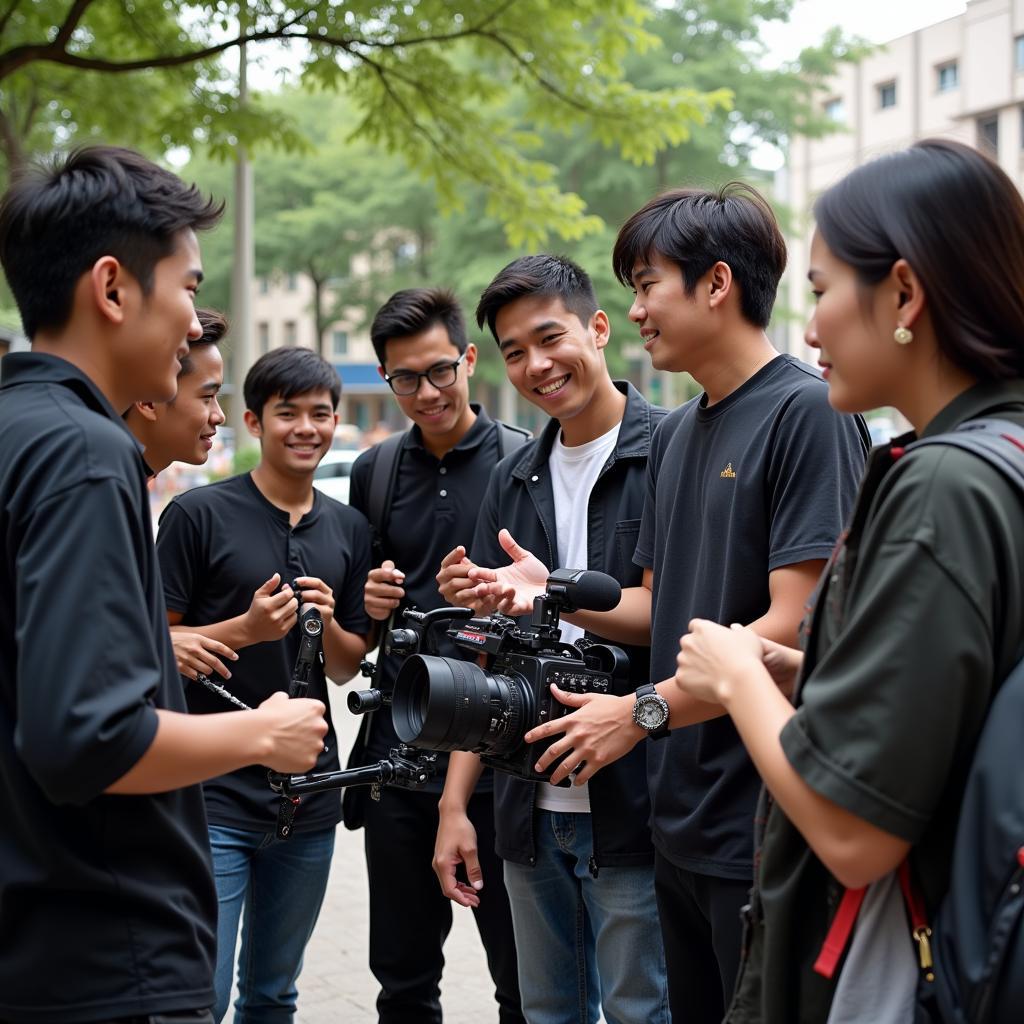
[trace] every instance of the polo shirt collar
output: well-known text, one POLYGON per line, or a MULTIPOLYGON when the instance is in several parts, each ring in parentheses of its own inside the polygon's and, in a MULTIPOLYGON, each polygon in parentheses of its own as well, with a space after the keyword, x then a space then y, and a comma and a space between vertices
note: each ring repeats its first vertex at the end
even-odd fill
MULTIPOLYGON (((613 381, 615 388, 626 397, 626 404, 614 451, 610 457, 610 462, 633 457, 645 458, 649 455, 652 432, 651 416, 652 407, 635 387, 629 381, 613 381)), ((536 472, 538 468, 548 462, 555 441, 561 429, 559 420, 552 418, 545 426, 527 458, 513 469, 512 475, 520 479, 525 479, 536 472)))
MULTIPOLYGON (((476 419, 464 436, 454 447, 451 451, 465 451, 472 450, 478 447, 488 435, 494 423, 480 403, 471 402, 470 407, 476 414, 476 419)), ((407 433, 403 448, 427 451, 420 428, 417 424, 413 424, 407 433)))
POLYGON ((927 437, 953 430, 966 421, 980 417, 1008 406, 1024 406, 1024 380, 1018 378, 978 383, 959 395, 943 408, 924 429, 921 436, 927 437))
POLYGON ((31 351, 11 353, 4 357, 0 366, 0 388, 5 390, 17 386, 36 383, 55 384, 65 387, 79 398, 86 407, 116 423, 132 441, 141 456, 145 448, 133 435, 120 414, 87 375, 67 360, 51 354, 31 351))
POLYGON ((317 520, 322 509, 322 501, 321 496, 317 489, 313 488, 313 503, 309 511, 304 514, 296 525, 292 528, 289 512, 277 506, 266 497, 253 480, 251 471, 242 475, 246 485, 255 503, 261 507, 273 518, 277 520, 290 529, 305 528, 317 520))

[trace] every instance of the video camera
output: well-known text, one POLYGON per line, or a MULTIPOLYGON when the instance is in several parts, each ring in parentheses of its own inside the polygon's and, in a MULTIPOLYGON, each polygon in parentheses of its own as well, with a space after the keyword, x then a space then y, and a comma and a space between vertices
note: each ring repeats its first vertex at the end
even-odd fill
MULTIPOLYGON (((535 599, 530 624, 521 627, 516 620, 500 613, 476 618, 470 608, 446 607, 424 612, 408 609, 403 613, 410 628, 390 630, 384 651, 404 658, 390 698, 393 725, 402 743, 435 751, 465 750, 479 753, 484 764, 526 780, 546 781, 554 767, 542 775, 533 766, 550 741, 527 745, 523 736, 534 727, 572 711, 551 695, 550 684, 569 692, 623 695, 633 690, 628 680, 628 657, 619 647, 580 639, 574 646, 560 641, 560 614, 580 610, 608 611, 618 605, 622 589, 613 578, 597 571, 558 569, 548 577, 545 593, 535 599), (435 632, 440 629, 459 647, 485 656, 486 669, 475 663, 436 655, 435 632)), ((389 702, 378 689, 349 693, 348 708, 356 714, 374 710, 389 702)))

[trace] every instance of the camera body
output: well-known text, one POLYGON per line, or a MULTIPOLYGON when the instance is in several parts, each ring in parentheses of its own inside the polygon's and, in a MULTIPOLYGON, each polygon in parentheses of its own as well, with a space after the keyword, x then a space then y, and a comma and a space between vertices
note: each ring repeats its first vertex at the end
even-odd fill
POLYGON ((545 593, 535 599, 532 618, 526 626, 501 613, 477 618, 470 609, 449 607, 424 613, 409 609, 403 614, 410 628, 392 630, 387 637, 387 652, 405 659, 398 672, 391 701, 392 721, 400 739, 411 746, 433 750, 468 750, 478 753, 486 765, 528 781, 546 781, 555 766, 540 774, 533 767, 550 740, 528 745, 522 737, 533 728, 572 712, 551 693, 551 684, 566 692, 622 695, 632 691, 626 654, 616 646, 582 640, 573 646, 560 640, 559 613, 584 608, 607 610, 619 603, 620 587, 610 576, 590 571, 561 569, 549 576, 545 593), (461 649, 481 655, 485 665, 432 654, 434 630, 442 630, 461 649))

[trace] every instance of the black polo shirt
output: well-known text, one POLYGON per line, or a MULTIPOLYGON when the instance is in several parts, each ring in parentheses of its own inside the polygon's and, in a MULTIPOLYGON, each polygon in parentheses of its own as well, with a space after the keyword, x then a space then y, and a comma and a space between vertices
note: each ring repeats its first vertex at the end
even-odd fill
MULTIPOLYGON (((656 682, 674 676, 680 637, 695 616, 726 624, 753 622, 770 609, 769 573, 783 566, 829 557, 852 507, 867 450, 868 434, 861 418, 837 414, 828 403, 827 385, 813 369, 784 354, 774 359, 727 397, 709 407, 702 395, 669 414, 655 432, 648 466, 646 499, 635 560, 653 571, 651 678, 656 682)), ((761 782, 728 716, 673 731, 667 739, 647 744, 654 843, 659 852, 679 867, 698 873, 741 880, 752 877, 753 817, 761 782)))
POLYGON ((4 545, 0 579, 0 1020, 46 1024, 74 1023, 211 1006, 216 906, 200 787, 146 796, 104 795, 104 791, 140 759, 158 729, 156 709, 186 710, 168 632, 140 451, 120 417, 87 377, 69 363, 50 355, 20 353, 4 357, 0 393, 0 527, 4 545))
MULTIPOLYGON (((425 610, 444 606, 435 579, 442 560, 459 543, 469 549, 490 474, 499 457, 498 426, 480 405, 471 404, 478 417, 459 443, 439 460, 424 445, 420 428, 414 425, 408 432, 402 448, 390 509, 382 542, 384 552, 404 574, 405 606, 425 610)), ((350 502, 353 507, 367 513, 370 482, 379 449, 375 446, 360 456, 352 467, 350 502)), ((399 742, 389 714, 374 714, 366 747, 368 762, 384 756, 399 742)), ((400 661, 377 654, 383 661, 381 684, 387 689, 391 689, 400 661)), ((441 792, 447 755, 439 754, 439 770, 427 791, 441 792)), ((465 656, 442 637, 441 653, 452 658, 465 656)), ((400 614, 395 617, 396 625, 403 625, 400 614)))
MULTIPOLYGON (((874 449, 847 537, 822 579, 812 619, 796 710, 779 737, 791 766, 811 788, 856 816, 913 844, 911 861, 931 917, 948 888, 954 838, 964 786, 981 727, 998 685, 1018 661, 1024 640, 1024 503, 1018 489, 997 469, 972 453, 934 444, 894 458, 889 446, 874 449)), ((842 890, 779 807, 763 798, 764 832, 760 856, 750 958, 729 1021, 826 1021, 835 985, 812 970, 842 890)), ((1024 425, 1024 380, 977 385, 949 403, 922 432, 925 437, 946 432, 971 419, 993 416, 1024 425)), ((914 439, 911 434, 895 442, 900 448, 914 439)))
MULTIPOLYGON (((302 574, 322 578, 334 591, 336 621, 346 630, 365 635, 371 626, 363 608, 363 586, 370 562, 369 528, 362 514, 314 490, 314 505, 293 528, 288 513, 271 503, 259 490, 248 473, 184 493, 169 504, 161 517, 157 546, 168 609, 182 614, 184 624, 204 625, 232 618, 248 610, 255 591, 277 571, 285 583, 302 574)), ((203 786, 210 823, 250 831, 274 831, 280 801, 268 787, 266 768, 250 766, 206 782, 203 786)), ((296 626, 285 639, 242 647, 225 687, 253 708, 277 691, 288 691, 298 650, 299 631, 296 626)), ((332 827, 340 820, 340 791, 334 790, 305 796, 293 825, 296 832, 332 827)), ((337 745, 322 673, 311 683, 308 695, 328 703, 326 749, 320 756, 314 771, 330 771, 339 768, 337 745)), ((225 699, 197 685, 189 684, 186 692, 191 713, 231 712, 232 706, 225 699)))

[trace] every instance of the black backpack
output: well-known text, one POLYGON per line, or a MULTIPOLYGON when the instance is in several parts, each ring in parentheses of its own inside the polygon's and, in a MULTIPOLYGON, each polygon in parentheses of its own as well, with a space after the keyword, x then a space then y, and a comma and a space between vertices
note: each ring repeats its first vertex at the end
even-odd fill
MULTIPOLYGON (((1024 756, 1024 658, 1000 685, 986 718, 968 776, 956 834, 950 887, 935 916, 931 944, 934 963, 934 981, 922 981, 918 1000, 933 1020, 948 1024, 1018 1024, 1024 1021, 1024 756)), ((973 452, 1001 471, 1024 495, 1024 429, 1006 421, 984 418, 967 422, 955 431, 916 442, 911 447, 937 443, 957 446, 973 452)))

